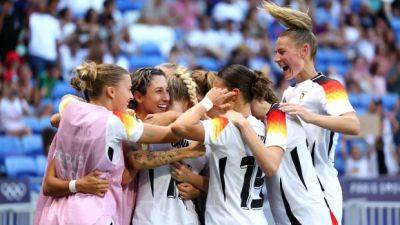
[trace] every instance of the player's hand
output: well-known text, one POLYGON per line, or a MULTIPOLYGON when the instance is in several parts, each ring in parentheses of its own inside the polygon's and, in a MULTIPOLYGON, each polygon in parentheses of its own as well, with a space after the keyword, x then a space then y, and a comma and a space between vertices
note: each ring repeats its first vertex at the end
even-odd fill
POLYGON ((234 125, 239 127, 243 125, 247 121, 242 114, 232 110, 230 110, 225 114, 225 118, 226 116, 234 125))
POLYGON ((205 151, 205 146, 201 143, 196 141, 192 141, 188 147, 190 147, 189 154, 189 158, 196 158, 204 155, 206 150, 205 151))
POLYGON ((180 113, 170 110, 162 113, 151 114, 148 114, 145 119, 144 122, 150 124, 162 126, 166 126, 170 124, 176 120, 180 114, 180 113))
POLYGON ((191 173, 193 173, 188 167, 188 166, 182 163, 178 162, 175 162, 171 164, 170 170, 172 178, 180 182, 187 182, 191 179, 190 178, 191 173))
POLYGON ((135 110, 131 109, 126 109, 126 113, 131 116, 134 117, 136 116, 136 114, 135 110))
POLYGON ((312 123, 315 117, 314 113, 311 112, 303 106, 299 105, 300 104, 288 103, 280 103, 279 105, 279 109, 285 112, 290 115, 299 117, 304 121, 308 123, 312 123))
POLYGON ((81 193, 91 194, 103 197, 109 188, 110 183, 108 180, 102 179, 99 177, 103 174, 99 171, 95 170, 84 177, 80 179, 77 180, 76 185, 77 191, 81 193))
POLYGON ((177 185, 177 187, 179 191, 179 195, 181 199, 186 200, 191 200, 196 198, 200 196, 201 192, 200 190, 196 188, 192 185, 188 183, 181 183, 177 185))
POLYGON ((58 128, 61 118, 61 115, 58 113, 54 114, 53 114, 50 119, 50 122, 53 127, 58 128))
POLYGON ((212 88, 206 95, 207 98, 212 102, 214 107, 218 108, 220 110, 228 110, 231 106, 230 102, 231 98, 235 95, 235 93, 226 89, 218 88, 212 88))

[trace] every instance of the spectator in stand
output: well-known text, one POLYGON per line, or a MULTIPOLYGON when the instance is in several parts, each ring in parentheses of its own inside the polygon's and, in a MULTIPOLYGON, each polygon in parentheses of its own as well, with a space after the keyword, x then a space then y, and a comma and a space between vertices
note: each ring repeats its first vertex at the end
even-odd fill
POLYGON ((371 76, 372 74, 372 78, 373 92, 374 96, 380 97, 384 96, 387 92, 386 87, 386 80, 384 75, 383 74, 382 69, 382 65, 377 63, 373 63, 371 66, 370 71, 371 76))
POLYGON ((368 160, 367 155, 362 153, 358 146, 353 146, 350 151, 350 153, 346 160, 345 167, 345 175, 349 177, 360 178, 367 178, 371 177, 371 174, 369 170, 370 165, 369 164, 368 160))
POLYGON ((238 24, 242 22, 245 18, 248 7, 247 2, 242 0, 222 0, 224 1, 219 1, 214 7, 213 11, 212 12, 212 18, 218 23, 224 23, 230 20, 238 24))
POLYGON ((246 66, 248 68, 249 60, 251 57, 251 50, 245 45, 240 45, 236 47, 232 52, 229 59, 228 60, 227 65, 237 64, 246 66))
POLYGON ((126 57, 126 56, 122 54, 121 50, 118 43, 115 41, 111 40, 109 44, 109 52, 104 55, 103 58, 103 62, 107 64, 114 64, 119 66, 127 70, 129 69, 129 61, 126 57))
POLYGON ((123 54, 128 55, 132 55, 137 52, 138 48, 137 43, 131 38, 128 27, 122 28, 121 35, 119 42, 118 40, 120 48, 123 54))
POLYGON ((342 30, 342 34, 344 34, 343 36, 349 47, 353 46, 359 39, 361 35, 361 31, 362 29, 359 18, 357 15, 358 14, 350 14, 345 16, 344 26, 342 30))
POLYGON ((166 1, 160 0, 149 0, 145 2, 147 3, 141 11, 141 19, 140 21, 146 24, 153 25, 168 25, 170 24, 169 17, 169 9, 168 5, 166 1))
POLYGON ((319 18, 315 21, 317 25, 317 30, 324 30, 325 25, 329 23, 333 30, 337 30, 339 28, 340 18, 341 17, 340 10, 341 10, 340 5, 337 0, 326 0, 328 1, 323 1, 322 5, 319 7, 317 7, 316 11, 315 18, 319 18))
POLYGON ((388 86, 388 91, 395 93, 397 93, 400 97, 400 51, 399 51, 395 54, 395 58, 394 63, 392 67, 389 72, 387 79, 389 80, 387 82, 388 86))
POLYGON ((187 38, 187 44, 191 47, 193 52, 197 55, 210 55, 219 58, 220 54, 218 50, 221 44, 222 40, 218 31, 212 28, 210 18, 207 16, 199 16, 198 21, 199 27, 194 29, 188 33, 187 38))
POLYGON ((369 38, 374 35, 370 33, 372 33, 374 32, 373 28, 367 28, 369 29, 364 29, 360 38, 357 42, 356 45, 357 52, 362 56, 367 59, 368 63, 370 63, 373 59, 375 56, 375 46, 371 39, 369 38))
POLYGON ((4 80, 6 83, 15 82, 18 78, 18 76, 17 71, 21 63, 21 59, 18 54, 14 51, 11 51, 7 53, 4 64, 5 64, 4 79, 4 80))
POLYGON ((121 12, 116 9, 115 0, 105 0, 103 4, 103 12, 100 14, 99 19, 99 23, 101 24, 105 24, 106 17, 107 18, 112 17, 114 20, 117 27, 117 30, 121 30, 123 25, 123 18, 121 12))
POLYGON ((73 15, 77 18, 82 18, 87 10, 91 8, 99 12, 102 8, 104 0, 88 0, 84 1, 80 0, 60 0, 59 7, 62 8, 67 7, 72 10, 73 15))
POLYGON ((367 61, 364 57, 360 56, 355 56, 357 57, 353 60, 351 69, 349 70, 347 76, 346 74, 346 79, 347 81, 357 83, 362 90, 362 92, 371 92, 372 90, 372 80, 368 66, 369 66, 367 61))
POLYGON ((46 69, 45 71, 44 71, 39 75, 38 86, 40 93, 41 98, 51 98, 52 90, 53 90, 55 86, 57 81, 60 80, 60 70, 58 65, 56 64, 49 64, 46 69))
POLYGON ((187 0, 177 0, 170 5, 170 10, 171 24, 176 27, 180 29, 182 29, 186 31, 194 29, 196 26, 197 21, 196 19, 200 14, 200 6, 199 1, 187 0))
POLYGON ((22 25, 15 14, 13 9, 14 1, 10 0, 2 0, 0 3, 1 7, 0 16, 0 60, 4 60, 7 53, 15 49, 18 41, 18 36, 22 28, 22 25))
POLYGON ((85 49, 80 48, 80 44, 78 39, 77 36, 73 36, 66 43, 60 46, 60 60, 62 75, 64 81, 69 83, 73 75, 72 73, 73 69, 82 63, 85 59, 88 53, 89 52, 85 49))
POLYGON ((75 33, 76 27, 75 23, 72 20, 72 14, 69 8, 62 8, 58 13, 58 17, 60 24, 61 31, 60 40, 64 41, 69 38, 75 33))
POLYGON ((88 54, 86 60, 92 61, 98 63, 96 64, 101 64, 103 60, 103 56, 106 48, 104 43, 100 40, 97 38, 95 39, 94 39, 89 42, 88 43, 88 54))
POLYGON ((372 135, 367 135, 365 139, 370 146, 374 146, 376 151, 373 156, 376 160, 378 167, 379 174, 384 175, 393 175, 397 174, 399 170, 399 166, 397 162, 397 158, 396 151, 394 143, 393 135, 399 128, 399 123, 393 114, 385 112, 383 108, 381 100, 374 100, 370 106, 370 112, 375 113, 380 117, 381 125, 380 129, 380 134, 376 136, 372 135))
POLYGON ((92 40, 98 37, 100 28, 100 26, 98 22, 98 16, 97 12, 93 9, 88 9, 85 14, 84 19, 77 22, 77 31, 79 42, 85 47, 87 47, 88 43, 92 40))
POLYGON ((27 135, 31 133, 30 129, 27 127, 23 121, 23 116, 29 114, 29 107, 25 99, 19 98, 19 93, 16 85, 12 84, 11 86, 5 85, 4 88, 4 96, 0 100, 0 122, 5 131, 6 134, 9 135, 21 137, 27 135))
POLYGON ((32 72, 28 64, 22 64, 18 69, 18 78, 17 85, 20 95, 19 97, 26 100, 31 103, 38 103, 35 98, 36 93, 35 88, 31 79, 32 79, 32 72))
POLYGON ((220 36, 222 43, 222 48, 219 50, 223 53, 224 57, 224 58, 228 58, 232 51, 243 42, 243 37, 239 30, 237 28, 233 20, 229 20, 225 22, 224 28, 220 32, 220 36))
POLYGON ((58 49, 59 41, 61 37, 61 29, 60 24, 56 17, 55 18, 57 8, 58 0, 49 0, 47 7, 44 0, 38 3, 39 11, 31 14, 29 18, 30 35, 29 50, 29 61, 32 67, 33 73, 35 77, 44 70, 48 66, 55 63, 58 58, 58 49))

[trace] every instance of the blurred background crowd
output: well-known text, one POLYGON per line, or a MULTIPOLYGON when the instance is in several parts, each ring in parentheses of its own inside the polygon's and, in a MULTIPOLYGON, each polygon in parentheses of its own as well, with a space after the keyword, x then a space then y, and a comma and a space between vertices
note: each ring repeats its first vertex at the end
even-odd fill
MULTIPOLYGON (((45 153, 55 132, 49 125, 49 116, 56 112, 60 98, 67 93, 74 93, 69 84, 73 69, 85 60, 117 64, 131 71, 144 66, 154 66, 168 61, 193 69, 201 68, 216 71, 228 64, 240 64, 263 71, 273 80, 276 92, 279 97, 289 83, 282 78, 280 70, 273 61, 275 39, 283 29, 273 18, 258 8, 261 0, 55 0, 0 0, 0 175, 11 177, 22 173, 42 177, 46 160, 45 153)), ((303 1, 277 0, 277 4, 286 5, 309 12, 313 19, 319 46, 316 59, 317 70, 342 82, 347 88, 350 100, 362 120, 363 134, 358 138, 342 136, 337 144, 335 165, 341 175, 355 177, 368 177, 399 174, 400 150, 400 106, 399 102, 400 86, 400 0, 307 0, 303 1)))

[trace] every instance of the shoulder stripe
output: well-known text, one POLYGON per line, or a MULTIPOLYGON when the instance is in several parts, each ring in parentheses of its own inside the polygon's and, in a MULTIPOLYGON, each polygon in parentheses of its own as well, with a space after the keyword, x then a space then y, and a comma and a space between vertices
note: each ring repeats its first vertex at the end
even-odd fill
POLYGON ((277 108, 273 108, 272 110, 271 108, 267 115, 265 120, 266 124, 267 133, 271 132, 274 133, 278 133, 284 137, 285 138, 287 137, 286 120, 286 114, 282 111, 277 108))
POLYGON ((229 122, 229 120, 225 117, 218 117, 211 120, 213 132, 212 130, 212 137, 213 141, 217 140, 223 130, 227 125, 229 122))
POLYGON ((346 91, 342 84, 336 80, 325 77, 327 76, 322 75, 317 77, 316 77, 313 81, 319 84, 323 89, 325 93, 327 101, 329 102, 333 102, 340 101, 348 99, 348 96, 346 91))
POLYGON ((130 136, 133 134, 136 127, 137 120, 136 117, 132 116, 127 113, 125 113, 114 111, 114 115, 118 117, 124 125, 125 129, 127 135, 130 136))

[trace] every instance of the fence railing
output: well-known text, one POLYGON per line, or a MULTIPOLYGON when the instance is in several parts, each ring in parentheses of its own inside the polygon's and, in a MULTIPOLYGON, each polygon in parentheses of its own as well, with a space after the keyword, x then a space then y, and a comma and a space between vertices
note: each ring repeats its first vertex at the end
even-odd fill
POLYGON ((343 225, 400 225, 400 202, 377 202, 361 200, 350 200, 344 203, 343 225))

